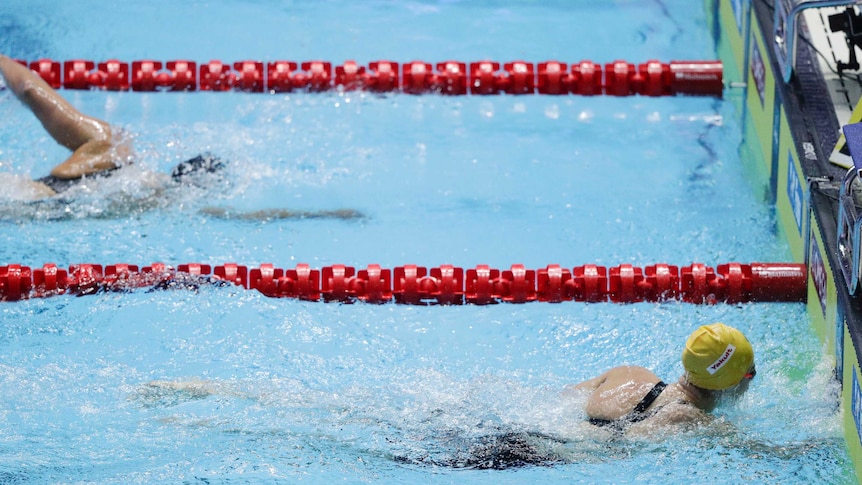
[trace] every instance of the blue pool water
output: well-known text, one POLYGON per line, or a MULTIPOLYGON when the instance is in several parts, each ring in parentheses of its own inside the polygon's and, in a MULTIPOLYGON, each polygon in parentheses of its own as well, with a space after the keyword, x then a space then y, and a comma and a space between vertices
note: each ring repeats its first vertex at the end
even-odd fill
MULTIPOLYGON (((802 305, 542 304, 448 307, 337 305, 272 299, 236 288, 206 288, 198 292, 110 294, 25 301, 0 307, 0 483, 255 483, 259 482, 524 483, 620 482, 689 483, 692 478, 721 483, 845 483, 854 481, 843 443, 835 384, 802 305), (739 405, 720 409, 714 426, 660 439, 612 440, 584 426, 579 403, 560 394, 563 387, 624 363, 647 366, 669 381, 680 375, 680 346, 694 326, 720 320, 746 331, 758 355, 758 379, 739 405), (499 471, 453 467, 506 431, 536 434, 554 463, 499 471)), ((0 186, 0 264, 167 263, 309 264, 463 266, 619 264, 780 261, 789 259, 759 185, 749 181, 737 152, 740 137, 730 102, 704 98, 454 97, 362 94, 120 93, 62 91, 77 108, 123 127, 135 137, 139 162, 66 204, 22 204, 0 186), (228 179, 193 190, 156 193, 138 178, 146 171, 161 172, 205 150, 229 160, 228 179), (277 208, 304 210, 355 209, 365 217, 348 221, 330 219, 241 221, 208 216, 211 207, 237 212, 277 208)), ((106 9, 99 3, 5 2, 0 8, 0 51, 19 58, 270 60, 473 60, 579 61, 707 59, 715 56, 700 2, 375 2, 128 2, 106 9)), ((66 155, 8 92, 0 91, 0 171, 41 177, 66 155)))

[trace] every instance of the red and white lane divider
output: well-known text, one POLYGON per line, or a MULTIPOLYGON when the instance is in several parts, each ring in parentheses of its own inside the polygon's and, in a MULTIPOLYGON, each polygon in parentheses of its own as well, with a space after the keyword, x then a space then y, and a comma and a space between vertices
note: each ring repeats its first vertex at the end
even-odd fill
POLYGON ((411 94, 437 93, 448 95, 536 94, 555 95, 669 96, 684 95, 721 97, 723 90, 723 67, 721 61, 672 61, 668 63, 652 60, 639 64, 618 60, 604 65, 587 60, 571 64, 555 61, 533 63, 518 61, 503 63, 492 61, 471 62, 447 61, 434 64, 422 61, 414 61, 402 64, 384 60, 371 62, 366 66, 350 61, 335 66, 330 62, 320 60, 303 62, 283 61, 266 62, 251 60, 224 63, 218 60, 203 63, 187 60, 160 61, 154 60, 138 60, 130 63, 114 59, 102 62, 78 59, 61 62, 49 59, 17 61, 33 70, 55 89, 100 89, 116 91, 237 91, 278 93, 296 91, 361 90, 376 92, 401 92, 411 94))
POLYGON ((340 264, 314 269, 304 263, 288 269, 275 268, 271 263, 252 268, 232 263, 216 266, 192 263, 173 268, 156 262, 150 266, 80 264, 64 269, 50 263, 35 269, 19 265, 0 266, 0 300, 12 301, 66 294, 83 295, 101 292, 121 292, 144 288, 193 288, 207 283, 234 284, 247 289, 255 289, 267 296, 293 298, 311 301, 425 304, 475 304, 576 301, 621 303, 676 300, 698 304, 754 302, 802 302, 807 298, 807 271, 805 265, 788 263, 727 263, 711 267, 698 263, 683 267, 664 264, 657 264, 641 268, 626 264, 610 267, 589 264, 568 269, 554 264, 534 271, 516 263, 504 271, 483 265, 468 269, 446 265, 430 268, 410 264, 385 270, 375 263, 362 270, 340 264))

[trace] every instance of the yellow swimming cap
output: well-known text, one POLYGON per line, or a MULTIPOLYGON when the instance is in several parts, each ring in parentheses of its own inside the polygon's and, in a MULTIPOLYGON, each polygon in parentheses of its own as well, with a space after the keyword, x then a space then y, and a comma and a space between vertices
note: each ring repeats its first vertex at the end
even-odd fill
POLYGON ((701 326, 691 334, 686 343, 682 356, 682 362, 685 369, 688 382, 700 388, 712 390, 722 390, 732 387, 740 382, 753 365, 754 357, 752 346, 743 334, 738 330, 720 323, 701 326))

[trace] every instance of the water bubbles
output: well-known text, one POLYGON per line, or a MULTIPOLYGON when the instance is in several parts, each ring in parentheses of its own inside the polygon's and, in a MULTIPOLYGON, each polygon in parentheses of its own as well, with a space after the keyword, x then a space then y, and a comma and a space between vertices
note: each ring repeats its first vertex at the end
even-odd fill
POLYGON ((489 102, 482 102, 479 106, 479 112, 482 117, 489 119, 494 117, 495 111, 495 107, 493 103, 489 102))
POLYGON ((418 156, 424 160, 424 159, 427 154, 427 147, 426 143, 418 142, 415 146, 418 151, 418 156))

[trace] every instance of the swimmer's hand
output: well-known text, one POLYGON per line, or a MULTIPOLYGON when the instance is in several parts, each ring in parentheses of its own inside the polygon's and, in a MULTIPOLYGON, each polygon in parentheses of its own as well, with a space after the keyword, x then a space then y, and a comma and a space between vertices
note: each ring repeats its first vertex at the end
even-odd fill
POLYGON ((218 207, 205 207, 199 211, 205 215, 216 218, 228 220, 263 221, 286 219, 327 219, 356 220, 365 218, 364 214, 358 211, 350 209, 325 210, 317 211, 297 211, 285 209, 265 209, 253 211, 239 211, 228 208, 218 207))

